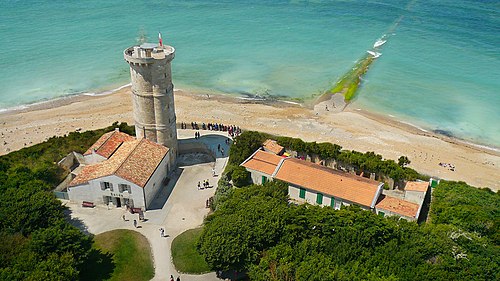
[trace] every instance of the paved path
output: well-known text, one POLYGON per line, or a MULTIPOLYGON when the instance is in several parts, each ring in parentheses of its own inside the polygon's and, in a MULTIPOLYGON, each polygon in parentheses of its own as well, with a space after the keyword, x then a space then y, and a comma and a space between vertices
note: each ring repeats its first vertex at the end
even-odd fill
MULTIPOLYGON (((155 277, 151 280, 168 280, 171 273, 176 278, 180 275, 182 281, 199 280, 220 280, 212 273, 201 275, 181 275, 174 268, 171 258, 171 241, 178 235, 186 230, 200 226, 209 210, 205 206, 206 200, 214 194, 215 187, 202 190, 197 189, 197 182, 209 179, 210 185, 215 185, 219 177, 212 177, 212 170, 214 162, 179 167, 167 186, 162 189, 152 204, 153 208, 144 213, 147 221, 139 223, 139 228, 133 227, 133 219, 139 221, 137 214, 133 215, 120 208, 108 208, 104 206, 98 206, 94 208, 84 208, 77 204, 63 201, 69 208, 71 217, 84 230, 94 234, 98 234, 116 229, 128 229, 140 232, 146 237, 151 245, 155 268, 155 277), (168 237, 161 238, 159 230, 163 226, 168 237), (121 218, 125 213, 126 221, 121 218)), ((228 151, 223 138, 227 134, 210 132, 211 137, 203 138, 208 146, 217 149, 217 145, 221 142, 226 151, 228 151), (217 138, 213 135, 221 136, 217 138)), ((227 158, 219 154, 215 164, 216 175, 220 174, 226 166, 227 158)), ((191 137, 194 131, 188 130, 179 130, 179 138, 191 137)))

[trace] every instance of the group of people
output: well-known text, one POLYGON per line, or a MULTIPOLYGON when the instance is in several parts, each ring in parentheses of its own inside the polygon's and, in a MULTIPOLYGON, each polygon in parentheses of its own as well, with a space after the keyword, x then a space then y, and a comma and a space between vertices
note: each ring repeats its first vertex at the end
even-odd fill
POLYGON ((449 163, 444 163, 440 162, 439 165, 439 166, 444 167, 452 171, 455 171, 455 167, 456 168, 453 164, 449 163))
MULTIPOLYGON (((231 125, 225 125, 221 123, 206 123, 208 124, 203 123, 200 125, 196 122, 191 122, 191 128, 194 130, 201 130, 199 129, 206 130, 219 131, 228 132, 228 134, 232 137, 238 136, 241 132, 241 128, 239 126, 231 125)), ((187 124, 183 122, 181 122, 181 129, 187 129, 187 124)))
POLYGON ((200 134, 199 131, 196 131, 195 134, 195 139, 199 139, 200 138, 200 134))
POLYGON ((209 180, 207 179, 208 180, 203 180, 203 188, 201 187, 201 183, 199 180, 198 185, 198 190, 200 190, 204 188, 210 188, 209 180))

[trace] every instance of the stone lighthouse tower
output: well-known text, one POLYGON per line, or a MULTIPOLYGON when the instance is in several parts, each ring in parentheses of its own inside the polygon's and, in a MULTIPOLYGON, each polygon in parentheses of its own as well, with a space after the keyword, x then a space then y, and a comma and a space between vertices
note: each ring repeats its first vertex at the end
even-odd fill
POLYGON ((176 127, 176 118, 174 104, 173 89, 171 69, 171 61, 174 59, 175 51, 174 47, 163 45, 160 40, 160 44, 144 43, 139 46, 128 47, 124 52, 124 58, 130 66, 130 70, 132 86, 132 92, 133 112, 135 124, 136 138, 145 138, 163 145, 172 150, 172 158, 171 165, 175 164, 178 151, 178 147, 176 127))

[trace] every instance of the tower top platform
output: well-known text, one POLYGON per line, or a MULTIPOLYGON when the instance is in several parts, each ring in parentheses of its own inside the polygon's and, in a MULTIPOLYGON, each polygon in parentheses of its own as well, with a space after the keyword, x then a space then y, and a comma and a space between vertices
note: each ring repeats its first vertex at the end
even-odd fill
POLYGON ((139 64, 151 64, 158 60, 165 60, 170 61, 174 58, 175 54, 175 49, 171 46, 165 45, 161 46, 155 43, 144 43, 139 46, 133 46, 128 48, 124 50, 124 58, 128 63, 139 64))

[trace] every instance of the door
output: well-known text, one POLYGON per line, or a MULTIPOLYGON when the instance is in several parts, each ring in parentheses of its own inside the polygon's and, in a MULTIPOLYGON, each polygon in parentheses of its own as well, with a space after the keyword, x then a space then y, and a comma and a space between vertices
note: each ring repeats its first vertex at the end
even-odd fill
POLYGON ((116 201, 116 207, 119 207, 117 208, 121 207, 121 199, 119 197, 115 197, 116 201))

